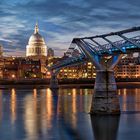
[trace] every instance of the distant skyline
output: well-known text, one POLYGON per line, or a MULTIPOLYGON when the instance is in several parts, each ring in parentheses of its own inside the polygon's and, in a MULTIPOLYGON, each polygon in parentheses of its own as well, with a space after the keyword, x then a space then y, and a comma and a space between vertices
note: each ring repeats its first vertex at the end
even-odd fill
POLYGON ((54 49, 56 56, 62 56, 64 52, 69 47, 70 43, 74 37, 80 37, 93 35, 106 33, 136 26, 140 26, 140 1, 136 0, 116 0, 118 1, 110 0, 51 0, 1 0, 0 3, 0 44, 2 44, 4 48, 4 55, 25 55, 26 46, 28 42, 29 37, 33 34, 36 21, 37 21, 39 25, 40 33, 43 36, 48 47, 54 49))

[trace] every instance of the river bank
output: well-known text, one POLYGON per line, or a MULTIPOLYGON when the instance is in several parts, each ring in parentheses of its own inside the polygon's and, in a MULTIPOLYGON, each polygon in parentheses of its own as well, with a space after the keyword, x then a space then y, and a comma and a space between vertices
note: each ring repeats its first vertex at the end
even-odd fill
MULTIPOLYGON (((15 87, 23 88, 24 85, 27 89, 28 87, 31 88, 36 88, 49 87, 50 79, 20 79, 16 80, 14 79, 8 80, 10 79, 3 79, 5 80, 0 80, 0 88, 4 88, 15 87)), ((66 79, 62 80, 59 80, 58 82, 60 87, 65 88, 69 87, 82 88, 93 88, 94 86, 95 79, 66 79)), ((120 88, 125 88, 123 87, 131 88, 136 87, 134 88, 140 87, 140 79, 132 80, 132 79, 128 81, 128 79, 116 79, 117 87, 120 88)))

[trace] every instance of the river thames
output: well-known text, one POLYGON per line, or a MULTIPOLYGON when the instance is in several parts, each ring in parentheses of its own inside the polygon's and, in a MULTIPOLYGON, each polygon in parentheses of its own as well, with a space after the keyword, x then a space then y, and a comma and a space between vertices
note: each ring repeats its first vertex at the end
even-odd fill
POLYGON ((31 88, 25 89, 23 84, 23 88, 18 88, 0 89, 0 140, 134 140, 140 140, 140 88, 134 88, 128 89, 124 88, 118 89, 118 93, 120 97, 121 115, 119 116, 90 116, 89 112, 92 98, 92 94, 94 94, 93 89, 81 88, 61 88, 57 91, 52 91, 48 88, 31 88))

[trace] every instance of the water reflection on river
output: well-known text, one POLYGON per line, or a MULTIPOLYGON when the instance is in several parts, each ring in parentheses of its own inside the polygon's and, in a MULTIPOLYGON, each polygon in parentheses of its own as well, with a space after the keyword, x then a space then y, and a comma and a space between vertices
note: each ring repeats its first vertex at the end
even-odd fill
POLYGON ((87 113, 89 113, 92 96, 93 90, 91 89, 78 89, 74 88, 68 89, 59 89, 59 91, 52 91, 49 89, 17 89, 14 88, 10 89, 1 89, 0 92, 0 140, 126 140, 133 140, 131 139, 139 140, 140 136, 140 89, 137 88, 133 89, 118 89, 118 93, 120 96, 120 100, 122 113, 120 117, 118 116, 91 116, 87 113))

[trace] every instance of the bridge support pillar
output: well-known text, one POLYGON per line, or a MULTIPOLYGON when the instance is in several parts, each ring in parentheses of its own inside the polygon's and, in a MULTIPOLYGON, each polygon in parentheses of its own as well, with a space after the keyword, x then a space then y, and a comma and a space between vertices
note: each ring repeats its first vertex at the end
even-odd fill
POLYGON ((93 114, 104 114, 102 115, 108 114, 106 115, 120 114, 120 111, 119 98, 117 94, 117 89, 114 74, 115 73, 111 70, 98 70, 96 74, 96 78, 95 82, 94 91, 92 102, 90 113, 93 114))
POLYGON ((52 76, 50 80, 50 89, 58 89, 58 81, 57 77, 55 73, 52 73, 52 76))

